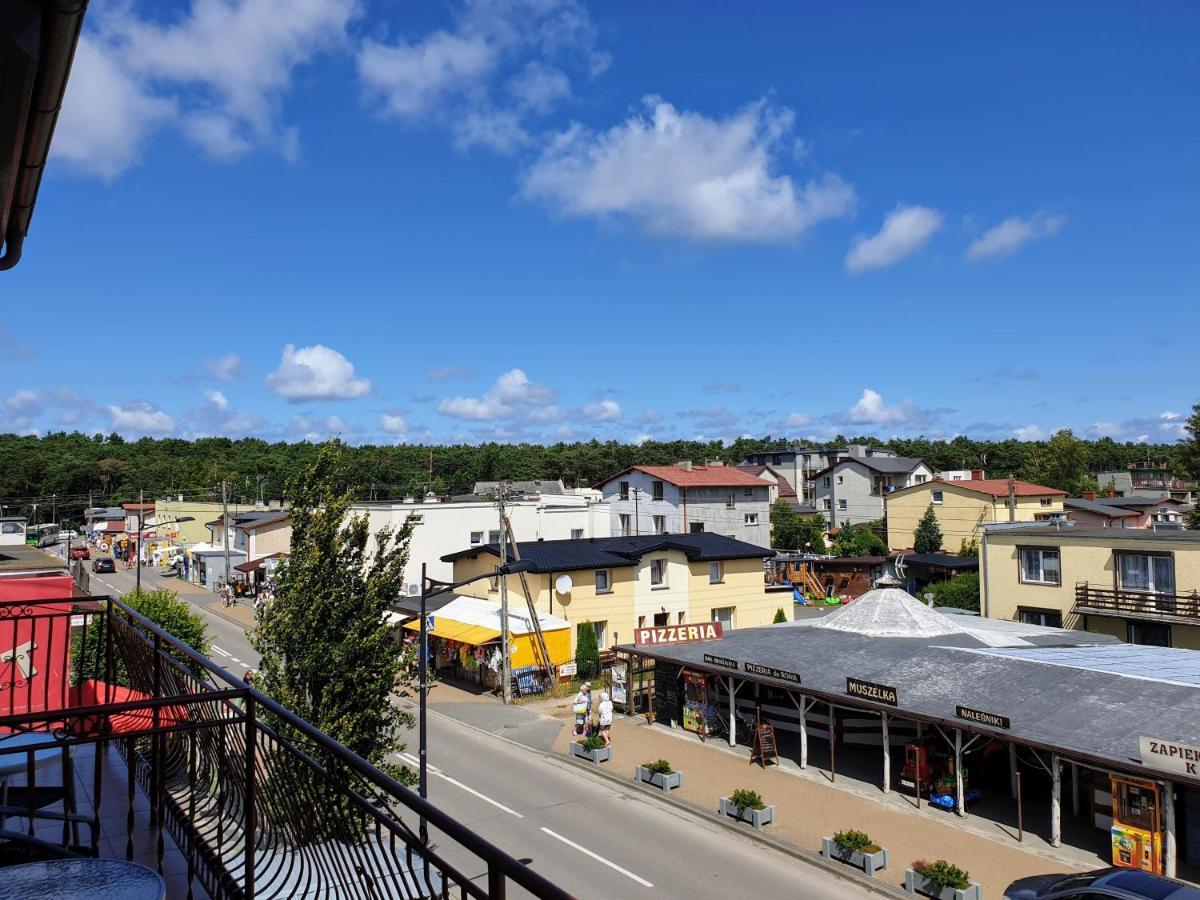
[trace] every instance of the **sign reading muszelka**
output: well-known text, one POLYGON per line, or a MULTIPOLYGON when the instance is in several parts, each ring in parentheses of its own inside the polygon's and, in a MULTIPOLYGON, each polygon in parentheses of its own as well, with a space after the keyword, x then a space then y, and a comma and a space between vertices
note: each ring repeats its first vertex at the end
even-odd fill
POLYGON ((723 637, 722 625, 717 621, 690 625, 668 626, 635 629, 635 645, 660 645, 715 640, 723 637))
POLYGON ((1191 744, 1159 740, 1143 736, 1139 738, 1141 762, 1145 766, 1163 771, 1195 777, 1200 776, 1200 746, 1191 744))
POLYGON ((956 704, 956 716, 960 718, 974 723, 1007 730, 1011 728, 1011 723, 1009 718, 1001 715, 973 709, 956 704))
POLYGON ((847 677, 846 693, 852 696, 893 706, 898 706, 898 693, 895 687, 865 681, 850 677, 847 677))
POLYGON ((738 670, 738 664, 736 660, 712 654, 705 653, 703 656, 704 663, 727 669, 738 670))
POLYGON ((749 674, 767 677, 777 680, 789 682, 798 685, 802 684, 799 674, 792 672, 771 667, 748 662, 743 663, 743 670, 749 674))

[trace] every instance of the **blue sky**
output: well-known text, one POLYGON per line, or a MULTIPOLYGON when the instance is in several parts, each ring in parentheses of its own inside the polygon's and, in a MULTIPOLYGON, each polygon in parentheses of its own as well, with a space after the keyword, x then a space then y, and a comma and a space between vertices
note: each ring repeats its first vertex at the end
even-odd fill
POLYGON ((339 433, 348 441, 567 440, 857 433, 1040 437, 1060 427, 1127 440, 1174 440, 1200 385, 1192 374, 1199 278, 1200 8, 1192 4, 760 4, 749 14, 716 3, 590 4, 553 0, 403 5, 368 0, 195 0, 173 4, 93 4, 21 266, 3 277, 0 429, 316 438, 339 433))

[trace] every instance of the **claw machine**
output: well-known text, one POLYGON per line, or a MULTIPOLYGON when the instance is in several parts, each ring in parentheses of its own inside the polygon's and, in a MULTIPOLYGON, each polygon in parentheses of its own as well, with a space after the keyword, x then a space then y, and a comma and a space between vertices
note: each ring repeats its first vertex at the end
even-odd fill
POLYGON ((1158 874, 1163 874, 1162 844, 1163 835, 1161 786, 1154 782, 1113 774, 1111 778, 1113 802, 1112 841, 1112 863, 1117 866, 1138 869, 1158 874))

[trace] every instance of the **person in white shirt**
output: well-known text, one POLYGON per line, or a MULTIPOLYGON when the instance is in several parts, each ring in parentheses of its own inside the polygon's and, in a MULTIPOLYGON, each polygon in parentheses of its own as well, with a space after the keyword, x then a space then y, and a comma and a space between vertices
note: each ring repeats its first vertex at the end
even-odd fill
POLYGON ((592 700, 590 682, 584 682, 573 699, 573 711, 575 719, 574 737, 586 737, 591 715, 592 700))
POLYGON ((607 692, 601 692, 598 710, 600 734, 604 741, 606 746, 611 746, 611 728, 613 720, 613 704, 607 692))

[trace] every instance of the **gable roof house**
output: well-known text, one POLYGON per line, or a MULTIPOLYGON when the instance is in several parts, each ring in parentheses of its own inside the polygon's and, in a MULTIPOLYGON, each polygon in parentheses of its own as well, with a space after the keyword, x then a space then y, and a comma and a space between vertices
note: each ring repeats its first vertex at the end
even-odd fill
POLYGON ((884 515, 884 497, 897 490, 929 481, 934 475, 932 467, 922 459, 890 456, 873 455, 841 459, 812 476, 814 498, 817 512, 825 516, 832 526, 839 526, 845 523, 860 524, 882 519, 884 515))

